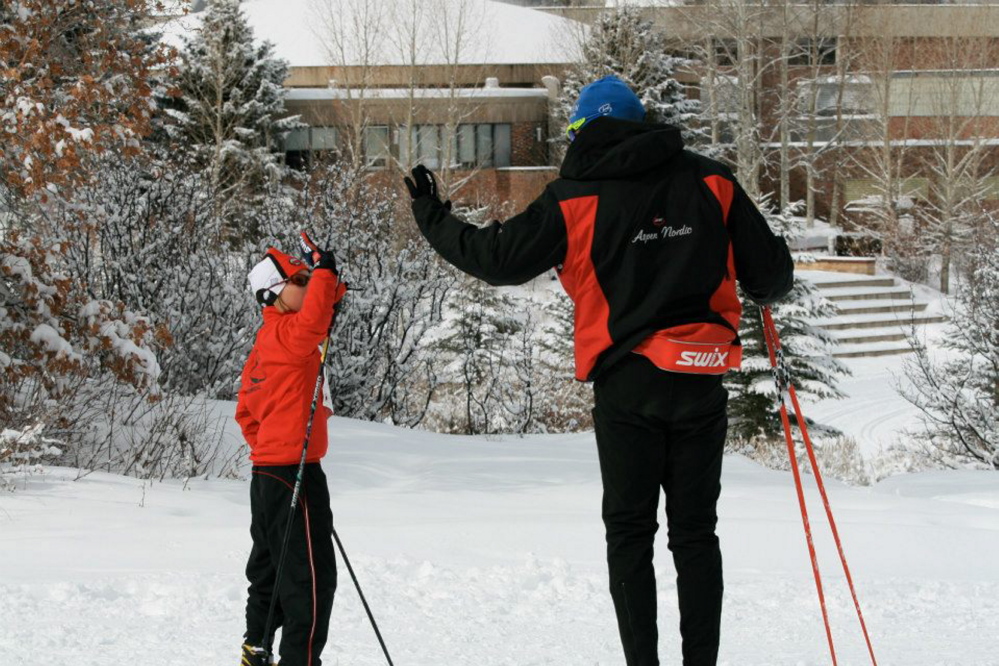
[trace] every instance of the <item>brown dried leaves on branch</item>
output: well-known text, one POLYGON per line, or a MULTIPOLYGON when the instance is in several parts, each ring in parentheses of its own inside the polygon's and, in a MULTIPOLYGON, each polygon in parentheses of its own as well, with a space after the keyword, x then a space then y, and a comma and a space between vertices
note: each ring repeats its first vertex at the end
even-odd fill
POLYGON ((84 181, 87 175, 83 163, 87 155, 113 150, 132 155, 138 150, 139 139, 150 132, 153 109, 153 88, 157 71, 168 67, 174 52, 166 46, 148 43, 141 30, 152 26, 155 13, 162 10, 160 3, 147 0, 22 0, 0 4, 0 157, 0 181, 13 195, 46 197, 50 193, 62 193, 84 181))

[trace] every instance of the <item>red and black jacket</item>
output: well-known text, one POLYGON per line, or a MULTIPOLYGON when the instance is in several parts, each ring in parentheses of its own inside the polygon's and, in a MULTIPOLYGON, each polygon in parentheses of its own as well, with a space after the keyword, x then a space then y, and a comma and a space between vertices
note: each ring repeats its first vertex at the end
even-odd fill
POLYGON ((726 165, 685 150, 677 128, 601 117, 589 123, 569 147, 559 175, 525 211, 504 222, 481 228, 462 222, 431 196, 415 199, 413 209, 420 230, 442 257, 466 273, 495 285, 521 284, 554 267, 575 306, 576 379, 588 381, 630 352, 642 353, 666 371, 720 374, 742 362, 738 334, 741 305, 736 294, 735 279, 758 304, 774 303, 790 291, 793 281, 793 262, 785 242, 774 234, 726 165))
MULTIPOLYGON (((250 460, 257 466, 290 465, 300 461, 315 385, 321 362, 319 346, 328 333, 337 303, 344 297, 347 287, 332 270, 317 268, 313 273, 301 310, 296 312, 281 312, 274 306, 263 307, 263 325, 257 333, 255 342, 243 369, 235 417, 250 448, 250 460)), ((319 462, 327 452, 328 440, 326 421, 332 413, 320 394, 308 447, 307 462, 319 462)))

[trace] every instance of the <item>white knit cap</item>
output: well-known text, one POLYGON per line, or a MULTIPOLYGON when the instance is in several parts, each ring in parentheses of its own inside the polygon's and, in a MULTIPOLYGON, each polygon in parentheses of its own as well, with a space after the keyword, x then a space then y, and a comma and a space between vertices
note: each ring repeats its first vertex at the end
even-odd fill
POLYGON ((301 259, 288 255, 273 248, 269 248, 264 258, 253 267, 248 276, 250 288, 259 303, 266 305, 271 305, 283 289, 288 278, 299 272, 309 270, 307 265, 301 259))

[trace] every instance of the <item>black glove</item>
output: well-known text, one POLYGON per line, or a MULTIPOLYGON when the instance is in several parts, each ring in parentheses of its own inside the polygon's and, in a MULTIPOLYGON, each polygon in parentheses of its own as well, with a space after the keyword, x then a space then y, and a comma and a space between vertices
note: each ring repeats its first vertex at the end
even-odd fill
MULTIPOLYGON (((440 200, 437 184, 434 174, 422 164, 419 164, 411 171, 413 178, 404 177, 404 181, 409 191, 411 198, 415 200, 421 197, 428 196, 439 202, 440 200)), ((451 210, 451 203, 449 199, 443 204, 447 210, 451 210)))
POLYGON ((326 250, 320 249, 316 243, 303 231, 300 235, 301 255, 305 262, 313 269, 320 268, 328 269, 337 274, 337 267, 335 257, 332 252, 326 250))

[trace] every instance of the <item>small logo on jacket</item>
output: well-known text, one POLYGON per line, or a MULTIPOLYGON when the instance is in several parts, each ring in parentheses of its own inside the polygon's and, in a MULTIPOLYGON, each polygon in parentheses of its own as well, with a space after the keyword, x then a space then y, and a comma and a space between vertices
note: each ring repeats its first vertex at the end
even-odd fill
POLYGON ((690 226, 685 225, 679 228, 675 228, 668 225, 666 219, 662 216, 656 216, 652 221, 652 225, 656 227, 656 231, 645 231, 640 229, 637 235, 633 238, 632 243, 648 243, 653 241, 685 236, 692 234, 693 230, 690 226))
POLYGON ((726 367, 729 352, 721 353, 717 347, 713 352, 684 351, 680 353, 680 360, 676 362, 676 366, 693 367, 726 367))

